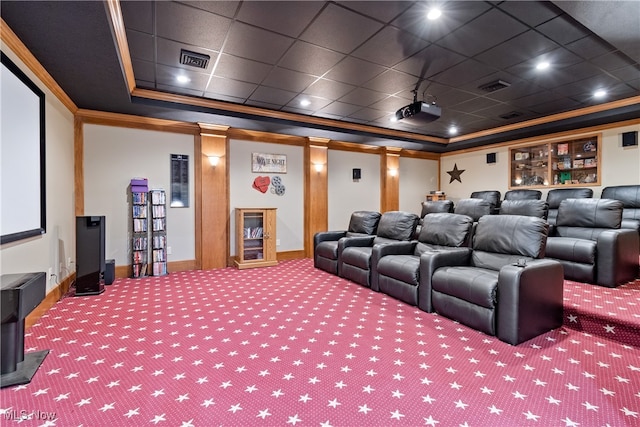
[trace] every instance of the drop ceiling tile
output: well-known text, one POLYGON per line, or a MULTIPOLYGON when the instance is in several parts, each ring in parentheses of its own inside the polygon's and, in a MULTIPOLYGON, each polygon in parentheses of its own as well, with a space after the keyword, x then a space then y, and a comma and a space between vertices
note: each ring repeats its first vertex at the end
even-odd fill
POLYGON ((282 67, 318 76, 322 76, 341 60, 346 57, 345 55, 328 49, 313 45, 309 43, 297 40, 293 45, 285 54, 279 63, 282 67))
POLYGON ((169 85, 161 84, 157 84, 156 87, 158 90, 168 92, 174 93, 178 93, 182 95, 189 96, 202 97, 202 91, 194 89, 169 85))
POLYGON ((426 19, 429 4, 426 2, 417 2, 404 13, 392 22, 393 25, 428 41, 433 42, 454 31, 461 26, 475 18, 483 13, 491 7, 488 3, 480 1, 451 1, 442 5, 442 17, 436 21, 430 21, 426 19))
POLYGON ((481 97, 476 97, 461 103, 456 104, 450 107, 451 109, 467 113, 473 113, 486 108, 495 106, 495 105, 499 104, 498 102, 487 98, 481 97))
POLYGON ((354 51, 352 55, 361 59, 389 67, 394 65, 411 56, 428 45, 429 43, 412 35, 408 32, 402 31, 393 27, 386 27, 376 34, 363 45, 354 51))
POLYGON ((288 103, 286 107, 297 109, 306 113, 304 114, 310 114, 315 111, 321 110, 332 102, 331 100, 325 98, 315 97, 303 94, 297 96, 288 103), (308 102, 309 104, 304 106, 300 105, 303 100, 308 102))
POLYGON ((409 93, 417 87, 418 87, 419 79, 411 75, 394 70, 388 70, 364 84, 363 87, 380 92, 391 94, 403 92, 409 93))
POLYGON ((266 78, 272 66, 258 62, 223 54, 220 58, 219 62, 215 71, 216 76, 229 78, 252 83, 259 83, 266 78))
POLYGON ((452 67, 443 72, 431 77, 430 80, 446 85, 459 87, 469 82, 474 81, 486 76, 494 73, 497 69, 471 59, 469 59, 452 67))
POLYGON ((528 25, 534 27, 552 19, 563 12, 559 10, 551 2, 529 1, 505 1, 499 3, 498 7, 509 14, 528 25))
POLYGON ((296 95, 296 92, 287 91, 275 88, 271 88, 263 86, 259 86, 250 97, 249 102, 260 102, 267 103, 280 106, 288 104, 296 95))
POLYGON ((588 31, 584 29, 581 25, 577 24, 573 19, 566 15, 561 15, 536 27, 537 30, 548 37, 561 45, 565 45, 589 35, 588 31))
POLYGON ((485 96, 491 98, 493 94, 506 90, 512 86, 518 86, 524 81, 513 75, 503 71, 499 71, 485 76, 479 79, 460 86, 457 88, 481 96, 485 96), (508 87, 492 92, 488 92, 480 87, 497 81, 502 81, 509 85, 508 87))
POLYGON ((176 41, 202 47, 213 50, 219 50, 221 47, 231 23, 230 19, 196 9, 186 5, 177 3, 160 1, 154 3, 156 7, 156 35, 162 37, 176 41))
POLYGON ((150 82, 155 82, 155 63, 148 61, 144 61, 136 59, 132 59, 133 70, 136 80, 142 80, 150 82))
POLYGON ((210 81, 206 89, 205 96, 209 98, 218 98, 220 95, 231 96, 235 98, 244 100, 250 96, 255 90, 257 88, 257 84, 244 82, 231 79, 214 76, 210 81))
POLYGON ((201 9, 215 14, 224 16, 230 18, 234 17, 238 8, 238 5, 242 2, 238 1, 232 1, 228 0, 220 1, 206 1, 198 0, 196 1, 180 1, 180 2, 195 8, 201 9))
POLYGON ((126 33, 129 50, 132 59, 137 59, 147 61, 154 61, 154 37, 150 34, 140 32, 133 30, 127 30, 126 33))
POLYGON ((343 97, 339 99, 342 102, 344 102, 365 107, 377 102, 386 97, 385 94, 364 88, 358 88, 343 97))
POLYGON ((185 45, 184 44, 158 37, 156 39, 157 62, 160 64, 187 69, 199 72, 210 73, 217 58, 217 52, 193 46, 185 45), (209 56, 209 60, 206 69, 201 69, 180 63, 180 57, 182 49, 209 56))
POLYGON ((460 90, 452 88, 442 93, 434 92, 429 88, 426 93, 432 95, 435 93, 437 105, 443 108, 443 110, 452 106, 472 99, 476 97, 475 94, 460 90))
POLYGON ((240 98, 233 96, 226 95, 218 93, 205 93, 205 97, 213 100, 220 101, 229 102, 237 104, 243 104, 246 102, 246 98, 240 98))
POLYGON ((505 122, 502 124, 507 124, 512 122, 524 120, 528 119, 532 117, 532 113, 528 109, 524 108, 517 108, 514 106, 502 103, 500 103, 488 108, 477 111, 473 114, 480 115, 485 118, 505 122), (521 115, 512 119, 504 119, 500 117, 500 116, 514 112, 515 111, 522 114, 521 115))
POLYGON ((399 109, 407 105, 412 100, 407 100, 407 99, 394 96, 390 96, 381 100, 372 104, 371 107, 376 109, 390 113, 395 113, 399 109))
POLYGON ((329 99, 338 99, 355 89, 355 86, 326 79, 319 79, 306 89, 305 89, 304 93, 329 99))
POLYGON ((625 67, 619 69, 613 70, 610 73, 621 80, 626 81, 634 80, 640 78, 640 66, 636 65, 633 65, 625 67))
POLYGON ((497 9, 493 9, 439 40, 436 44, 470 57, 488 49, 528 30, 526 26, 497 9), (501 22, 497 26, 496 22, 501 22))
POLYGON ((342 102, 334 102, 318 111, 322 114, 332 115, 337 116, 344 117, 354 113, 363 107, 359 106, 342 102))
POLYGON ((554 43, 547 38, 532 30, 530 30, 492 48, 476 56, 475 59, 494 67, 499 68, 506 68, 522 62, 536 58, 543 53, 556 49, 558 45, 554 43))
POLYGON ((271 1, 267 2, 255 1, 244 1, 237 16, 238 20, 246 23, 295 38, 299 36, 304 29, 308 26, 324 5, 324 2, 318 1, 271 1))
POLYGON ((371 108, 363 108, 350 115, 349 118, 354 119, 361 121, 368 122, 388 117, 388 115, 386 112, 378 110, 371 108))
POLYGON ((512 101, 522 97, 531 95, 545 90, 544 88, 531 81, 523 80, 519 80, 518 82, 513 84, 507 88, 486 94, 485 96, 491 99, 503 102, 512 102, 512 101))
POLYGON ((583 107, 584 105, 577 101, 573 100, 569 98, 560 98, 560 99, 533 106, 529 108, 535 113, 542 114, 542 115, 553 114, 559 113, 583 107))
POLYGON ((299 38, 310 43, 343 53, 349 53, 382 28, 382 24, 371 19, 341 7, 334 4, 329 4, 316 19, 303 33, 299 38))
POLYGON ((268 31, 253 27, 243 23, 235 22, 232 26, 229 32, 229 36, 224 47, 224 52, 229 54, 262 62, 269 64, 276 64, 286 51, 293 43, 294 39, 287 37, 268 31))
POLYGON ((432 44, 394 67, 395 69, 423 78, 428 78, 449 68, 465 60, 465 57, 449 50, 443 48, 437 45, 432 44))
POLYGON ((278 67, 274 67, 262 83, 264 85, 294 92, 301 92, 311 84, 316 79, 312 76, 294 71, 278 67))
POLYGON ((135 1, 133 2, 121 2, 120 5, 124 23, 126 30, 134 30, 151 34, 153 33, 153 3, 149 2, 139 2, 135 1))
POLYGON ((553 91, 575 99, 586 99, 591 98, 594 92, 598 89, 604 89, 608 91, 610 87, 614 87, 619 84, 619 81, 613 77, 602 74, 564 85, 554 89, 553 91))
MULTIPOLYGON (((616 52, 607 53, 607 54, 592 58, 590 62, 601 69, 609 71, 614 70, 628 66, 636 64, 629 58, 621 52, 616 51, 616 52)), ((640 43, 640 39, 638 39, 638 43, 640 43)))
POLYGON ((584 59, 590 59, 616 50, 607 43, 595 36, 587 36, 566 45, 566 48, 584 59))
POLYGON ((555 89, 560 86, 585 79, 595 75, 602 74, 600 70, 587 62, 584 62, 556 70, 552 70, 552 72, 540 74, 538 79, 534 81, 539 85, 549 89, 555 89))
POLYGON ((324 76, 329 79, 359 86, 372 78, 385 71, 384 67, 352 57, 346 57, 324 76))
POLYGON ((207 74, 179 68, 162 65, 156 65, 156 82, 158 86, 170 86, 174 87, 173 91, 182 93, 186 90, 194 90, 199 92, 200 96, 204 93, 209 77, 207 74), (176 77, 180 75, 190 78, 190 82, 182 84, 177 82, 176 77))
POLYGON ((556 100, 564 97, 565 95, 556 91, 544 90, 525 96, 521 97, 512 101, 511 105, 520 109, 526 109, 533 106, 542 104, 548 102, 552 102, 556 100))
POLYGON ((413 4, 409 1, 353 1, 349 0, 337 2, 342 6, 358 12, 385 23, 389 22, 408 9, 413 4))

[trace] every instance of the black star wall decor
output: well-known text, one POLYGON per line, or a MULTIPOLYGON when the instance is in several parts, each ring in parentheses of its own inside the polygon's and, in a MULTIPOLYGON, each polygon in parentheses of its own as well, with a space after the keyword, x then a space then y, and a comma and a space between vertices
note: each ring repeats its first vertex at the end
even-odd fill
POLYGON ((450 175, 450 179, 449 183, 451 183, 455 180, 459 181, 461 184, 461 174, 466 170, 460 170, 457 168, 457 164, 454 164, 454 166, 453 170, 446 172, 450 175))

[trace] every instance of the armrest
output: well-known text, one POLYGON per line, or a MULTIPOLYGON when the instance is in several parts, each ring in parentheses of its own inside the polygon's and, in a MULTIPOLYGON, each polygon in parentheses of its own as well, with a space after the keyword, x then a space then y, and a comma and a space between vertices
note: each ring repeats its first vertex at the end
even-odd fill
POLYGON ((419 272, 420 276, 418 290, 418 307, 422 310, 428 312, 432 312, 432 277, 434 273, 438 268, 448 266, 467 266, 470 262, 472 249, 465 247, 433 251, 428 251, 422 254, 420 258, 420 268, 419 272))
POLYGON ((515 345, 562 325, 563 319, 563 296, 564 274, 562 265, 558 261, 546 259, 528 260, 525 267, 510 265, 505 266, 499 271, 497 297, 497 322, 496 329, 498 338, 503 341, 515 345))
POLYGON ((373 245, 371 260, 371 289, 375 291, 379 291, 377 266, 379 261, 383 256, 390 255, 412 255, 418 241, 399 241, 397 242, 373 245))
POLYGON ((350 247, 372 247, 374 242, 375 236, 371 236, 355 237, 346 237, 339 240, 338 247, 338 253, 340 254, 345 248, 350 247))
POLYGON ((548 236, 549 237, 555 237, 556 235, 556 226, 553 224, 549 223, 548 236))
POLYGON ((336 241, 346 236, 347 231, 327 231, 325 232, 319 232, 314 235, 314 248, 320 243, 324 241, 336 241))
POLYGON ((597 243, 596 266, 597 274, 596 283, 602 286, 613 287, 625 282, 635 279, 638 273, 639 245, 639 235, 637 231, 630 229, 615 229, 613 230, 605 230, 599 234, 596 241, 597 243))

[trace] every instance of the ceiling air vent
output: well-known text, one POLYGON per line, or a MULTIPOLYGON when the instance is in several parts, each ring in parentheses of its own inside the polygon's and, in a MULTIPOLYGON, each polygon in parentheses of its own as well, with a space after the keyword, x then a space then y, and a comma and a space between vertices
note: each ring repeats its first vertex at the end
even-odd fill
POLYGON ((210 59, 209 55, 202 54, 190 51, 181 48, 180 63, 186 65, 202 69, 206 69, 210 59))
POLYGON ((507 120, 522 116, 523 114, 522 112, 514 111, 498 116, 501 118, 507 120))
POLYGON ((478 88, 486 92, 492 92, 509 87, 511 84, 507 82, 500 80, 496 80, 480 86, 478 88))

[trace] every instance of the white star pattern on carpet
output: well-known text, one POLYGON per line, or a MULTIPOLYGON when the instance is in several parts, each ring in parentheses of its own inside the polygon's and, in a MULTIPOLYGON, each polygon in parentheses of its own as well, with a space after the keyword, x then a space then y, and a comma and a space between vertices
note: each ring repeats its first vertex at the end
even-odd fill
POLYGON ((565 281, 565 326, 513 347, 436 314, 426 313, 387 296, 313 268, 312 260, 285 261, 274 267, 246 270, 227 269, 185 272, 142 279, 119 279, 100 296, 63 298, 26 335, 26 351, 52 350, 30 384, 0 390, 3 423, 13 420, 27 426, 140 426, 145 425, 198 427, 216 425, 263 426, 417 426, 627 426, 640 425, 640 339, 637 332, 640 309, 640 281, 614 289, 597 289, 590 285, 565 281), (17 419, 22 410, 29 419, 17 419), (43 414, 56 416, 45 420, 43 414))

